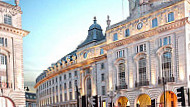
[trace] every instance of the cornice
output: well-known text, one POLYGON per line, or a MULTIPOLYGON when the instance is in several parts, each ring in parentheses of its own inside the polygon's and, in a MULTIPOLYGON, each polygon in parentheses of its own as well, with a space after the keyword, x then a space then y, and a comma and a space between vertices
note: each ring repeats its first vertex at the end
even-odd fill
POLYGON ((83 61, 79 63, 74 64, 66 67, 57 72, 55 72, 49 75, 46 75, 48 76, 44 78, 37 83, 34 87, 35 88, 36 88, 41 84, 46 81, 62 73, 73 69, 87 65, 92 63, 95 62, 102 60, 107 58, 107 55, 105 54, 100 56, 92 58, 91 58, 87 60, 83 61))
POLYGON ((9 9, 11 9, 8 11, 15 11, 10 13, 12 13, 17 14, 14 12, 20 12, 18 13, 22 14, 21 8, 18 6, 14 5, 1 1, 0 2, 0 6, 5 7, 6 9, 1 9, 0 7, 0 10, 1 12, 6 11, 7 13, 7 7, 9 9))
POLYGON ((184 26, 186 22, 188 22, 187 18, 188 19, 187 17, 185 18, 171 22, 161 26, 159 26, 148 31, 143 32, 135 35, 130 36, 124 39, 113 42, 106 45, 102 47, 105 50, 109 50, 114 48, 120 46, 127 44, 129 44, 136 41, 146 38, 159 34, 166 31, 178 28, 184 26))
POLYGON ((4 24, 1 23, 0 26, 0 31, 4 31, 9 32, 14 34, 19 35, 23 37, 24 37, 30 33, 29 31, 24 30, 17 28, 14 27, 10 25, 4 24))

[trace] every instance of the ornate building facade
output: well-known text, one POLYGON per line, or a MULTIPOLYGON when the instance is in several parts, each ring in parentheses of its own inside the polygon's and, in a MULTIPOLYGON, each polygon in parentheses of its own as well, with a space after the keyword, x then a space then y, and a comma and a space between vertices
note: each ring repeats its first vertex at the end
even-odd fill
POLYGON ((23 37, 25 37, 29 32, 22 29, 21 17, 22 13, 21 9, 19 5, 19 0, 15 0, 15 5, 13 5, 0 1, 0 52, 0 107, 24 107, 25 105, 25 99, 23 70, 23 37))
MULTIPOLYGON (((103 35, 101 27, 97 23, 95 17, 94 22, 95 23, 90 26, 86 40, 81 44, 80 44, 76 50, 62 58, 46 70, 36 79, 37 99, 38 106, 56 106, 71 107, 76 106, 77 99, 76 88, 75 86, 79 86, 80 96, 87 96, 89 103, 91 96, 97 95, 101 96, 101 106, 110 106, 111 101, 114 106, 123 107, 129 106, 132 107, 150 106, 154 102, 157 107, 164 106, 164 102, 167 107, 177 107, 182 103, 177 101, 177 89, 182 86, 185 87, 185 93, 190 84, 189 82, 190 78, 189 66, 190 60, 189 56, 190 46, 190 1, 188 0, 129 0, 130 11, 130 15, 127 19, 115 24, 111 25, 110 24, 109 16, 107 21, 106 36, 103 35)), ((186 100, 186 106, 187 104, 187 94, 185 94, 186 100)))

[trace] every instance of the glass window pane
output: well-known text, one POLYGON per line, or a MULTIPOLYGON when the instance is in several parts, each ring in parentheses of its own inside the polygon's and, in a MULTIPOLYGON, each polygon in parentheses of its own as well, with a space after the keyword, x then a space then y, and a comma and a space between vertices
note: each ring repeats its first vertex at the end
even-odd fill
POLYGON ((174 13, 172 12, 168 14, 168 22, 174 21, 174 13))
POLYGON ((129 29, 126 29, 125 31, 125 35, 127 38, 130 34, 130 33, 129 29))
POLYGON ((113 41, 119 40, 118 39, 118 34, 116 32, 114 35, 113 41))
POLYGON ((157 26, 158 26, 157 18, 156 18, 152 20, 152 28, 156 27, 157 26))
POLYGON ((166 37, 165 36, 163 45, 168 45, 168 38, 166 37))

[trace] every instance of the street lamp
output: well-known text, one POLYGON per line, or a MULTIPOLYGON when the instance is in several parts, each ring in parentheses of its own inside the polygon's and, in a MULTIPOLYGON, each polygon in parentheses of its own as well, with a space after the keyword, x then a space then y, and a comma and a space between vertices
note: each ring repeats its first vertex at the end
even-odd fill
POLYGON ((166 102, 165 99, 166 101, 165 90, 165 86, 166 82, 164 77, 162 77, 163 85, 164 97, 164 107, 166 107, 166 102))
POLYGON ((111 107, 113 107, 113 99, 116 95, 112 89, 110 92, 111 93, 107 95, 110 97, 111 101, 111 107))
POLYGON ((25 88, 24 86, 25 91, 27 91, 28 93, 29 89, 27 85, 25 88))
POLYGON ((76 84, 76 88, 77 98, 77 107, 79 107, 79 98, 80 94, 79 90, 80 90, 76 84))

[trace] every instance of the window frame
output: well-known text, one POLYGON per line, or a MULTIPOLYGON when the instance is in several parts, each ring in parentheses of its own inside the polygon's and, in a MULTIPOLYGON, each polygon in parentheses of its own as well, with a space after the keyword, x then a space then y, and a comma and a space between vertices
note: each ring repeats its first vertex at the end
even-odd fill
POLYGON ((158 26, 158 18, 153 18, 152 21, 152 28, 154 28, 158 26))
POLYGON ((118 39, 118 33, 114 33, 113 36, 113 41, 117 41, 118 39))
POLYGON ((168 15, 167 22, 172 22, 176 19, 175 18, 174 12, 169 12, 168 15))

